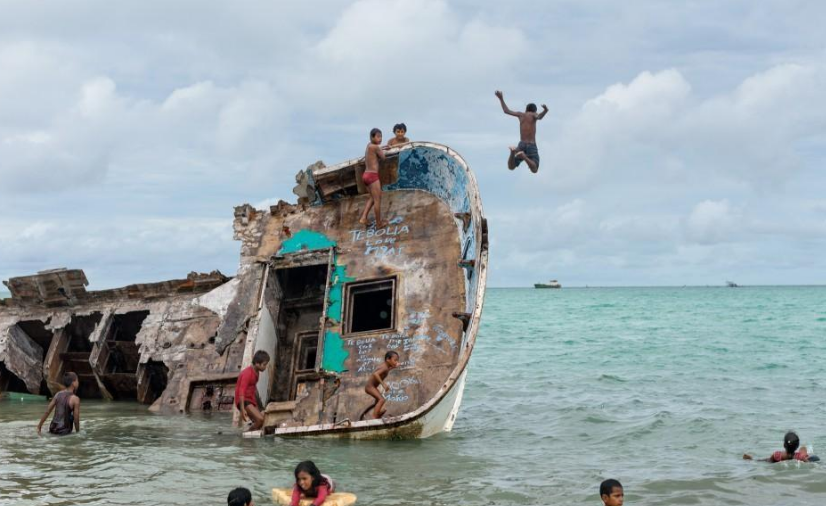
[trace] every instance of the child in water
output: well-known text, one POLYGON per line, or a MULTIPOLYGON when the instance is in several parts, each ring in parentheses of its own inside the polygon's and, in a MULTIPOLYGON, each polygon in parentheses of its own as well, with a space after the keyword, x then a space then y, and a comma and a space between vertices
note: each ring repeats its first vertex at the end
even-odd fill
POLYGON ((247 488, 239 487, 231 491, 228 496, 227 501, 228 506, 254 506, 254 502, 252 498, 251 493, 247 488))
MULTIPOLYGON (((784 450, 775 451, 772 455, 767 458, 758 460, 774 463, 789 460, 795 460, 805 462, 820 460, 815 456, 809 456, 806 446, 798 450, 800 443, 798 435, 795 432, 791 431, 786 433, 783 444, 784 450)), ((749 460, 754 460, 750 454, 744 454, 742 459, 749 460)))
POLYGON ((599 491, 601 499, 605 506, 622 506, 624 501, 624 493, 622 485, 618 480, 612 479, 608 479, 601 482, 599 491))
POLYGON ((298 506, 301 499, 309 498, 313 499, 313 506, 320 506, 326 499, 328 495, 334 493, 335 489, 335 483, 329 476, 322 474, 315 464, 311 461, 303 461, 295 469, 294 473, 296 482, 292 494, 290 506, 298 506))

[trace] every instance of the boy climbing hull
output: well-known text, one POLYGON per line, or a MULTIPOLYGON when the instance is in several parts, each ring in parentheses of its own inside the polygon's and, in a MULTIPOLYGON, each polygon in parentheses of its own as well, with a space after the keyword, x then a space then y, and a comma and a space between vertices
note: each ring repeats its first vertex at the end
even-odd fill
POLYGON ((461 402, 466 370, 476 339, 484 294, 488 254, 486 225, 475 179, 463 159, 448 147, 431 143, 411 143, 389 149, 379 171, 383 189, 382 212, 390 224, 378 228, 357 223, 367 195, 360 184, 363 159, 354 159, 332 167, 314 166, 299 175, 299 205, 278 204, 268 215, 259 215, 241 232, 244 237, 270 237, 243 245, 250 258, 268 260, 258 312, 250 322, 249 352, 262 348, 274 356, 271 382, 262 385, 261 396, 268 400, 264 430, 249 435, 310 436, 357 438, 421 438, 452 429, 461 402), (392 350, 399 354, 399 365, 384 374, 383 405, 377 414, 375 397, 366 386, 392 350))

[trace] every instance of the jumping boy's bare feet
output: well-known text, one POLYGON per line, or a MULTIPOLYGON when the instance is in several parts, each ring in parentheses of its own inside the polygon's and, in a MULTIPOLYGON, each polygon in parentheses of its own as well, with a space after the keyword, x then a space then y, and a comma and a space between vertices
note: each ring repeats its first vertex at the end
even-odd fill
POLYGON ((366 226, 367 226, 367 222, 366 218, 360 218, 358 221, 361 225, 366 226))

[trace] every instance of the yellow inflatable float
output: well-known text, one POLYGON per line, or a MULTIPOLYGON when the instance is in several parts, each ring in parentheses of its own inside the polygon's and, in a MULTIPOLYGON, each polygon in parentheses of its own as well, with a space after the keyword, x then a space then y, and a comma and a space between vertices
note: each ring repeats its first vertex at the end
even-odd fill
MULTIPOLYGON (((356 503, 357 496, 350 493, 336 492, 327 497, 322 506, 350 506, 356 503)), ((292 488, 273 488, 272 493, 273 501, 280 505, 290 506, 292 493, 292 488)), ((300 506, 311 506, 313 500, 308 498, 300 500, 300 506)))

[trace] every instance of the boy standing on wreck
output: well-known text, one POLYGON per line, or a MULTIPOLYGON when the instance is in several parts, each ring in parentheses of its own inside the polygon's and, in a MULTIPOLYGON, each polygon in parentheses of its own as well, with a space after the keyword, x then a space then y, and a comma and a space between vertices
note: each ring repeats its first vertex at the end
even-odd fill
POLYGON ((264 417, 258 404, 257 385, 260 372, 265 371, 270 360, 270 356, 266 351, 258 350, 254 354, 251 366, 245 369, 240 373, 236 384, 235 395, 235 406, 239 409, 243 422, 252 421, 252 425, 249 430, 258 430, 264 425, 264 417))
POLYGON ((382 417, 386 411, 384 407, 386 400, 378 388, 381 384, 385 393, 391 391, 384 381, 391 370, 397 368, 400 364, 399 354, 394 351, 388 351, 385 355, 385 360, 379 367, 370 377, 365 388, 365 392, 374 398, 375 402, 360 416, 362 420, 365 414, 373 407, 373 418, 377 419, 382 417))
POLYGON ((379 176, 379 166, 380 160, 385 160, 385 154, 381 147, 382 137, 381 131, 377 128, 373 128, 370 132, 370 143, 368 143, 365 153, 365 171, 362 176, 363 181, 369 192, 370 196, 365 208, 360 217, 359 223, 366 226, 368 214, 371 208, 373 208, 375 217, 375 229, 384 228, 388 224, 381 219, 381 184, 379 176))
POLYGON ((536 140, 536 125, 537 121, 543 119, 548 111, 548 107, 543 104, 541 113, 537 113, 537 108, 535 104, 531 103, 528 104, 525 112, 516 112, 508 108, 504 101, 502 90, 494 93, 499 100, 504 113, 518 118, 520 123, 520 141, 517 147, 510 147, 510 153, 508 161, 508 168, 513 171, 523 160, 527 164, 530 170, 534 173, 538 172, 540 160, 536 140))
POLYGON ((55 413, 53 419, 49 427, 49 433, 57 435, 67 435, 71 433, 73 426, 76 432, 80 432, 80 400, 76 393, 79 386, 79 381, 77 375, 73 372, 66 372, 63 376, 63 384, 65 388, 57 394, 54 397, 50 402, 46 411, 42 417, 37 427, 37 433, 41 434, 42 426, 53 409, 55 413))

